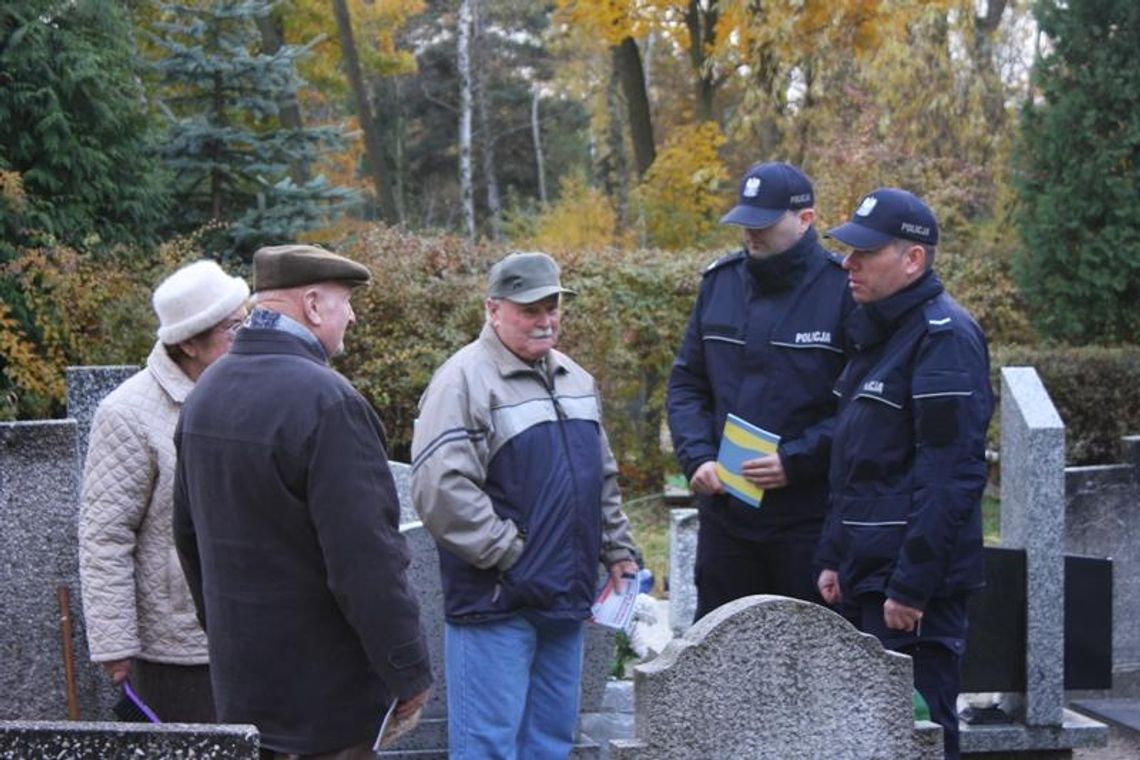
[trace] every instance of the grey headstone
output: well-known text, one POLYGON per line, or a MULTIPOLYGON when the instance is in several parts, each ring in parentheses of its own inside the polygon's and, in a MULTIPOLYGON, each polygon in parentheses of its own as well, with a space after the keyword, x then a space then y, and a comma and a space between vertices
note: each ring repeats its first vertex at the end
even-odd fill
POLYGON ((1133 696, 1140 696, 1135 686, 1140 669, 1140 626, 1135 625, 1140 613, 1140 482, 1136 477, 1137 467, 1132 464, 1067 468, 1065 472, 1066 491, 1065 548, 1068 553, 1112 558, 1113 568, 1112 587, 1112 643, 1113 693, 1126 694, 1131 686, 1133 696))
POLYGON ((587 624, 584 647, 580 712, 595 712, 600 710, 605 694, 606 684, 612 670, 616 654, 616 643, 617 631, 595 624, 587 624))
POLYGON ((0 760, 22 760, 26 758, 65 758, 77 760, 136 757, 152 759, 195 758, 202 760, 256 760, 259 756, 259 734, 253 725, 143 724, 129 723, 53 722, 0 722, 0 760))
POLYGON ((80 469, 87 450, 89 430, 96 410, 99 404, 110 392, 140 369, 134 365, 116 365, 114 366, 89 366, 67 367, 66 372, 67 400, 67 415, 77 421, 77 446, 79 455, 80 469))
POLYGON ((0 608, 4 622, 0 626, 0 661, 7 663, 0 671, 0 719, 62 720, 68 717, 60 609, 56 589, 66 585, 70 595, 71 649, 81 718, 91 719, 109 715, 105 681, 89 661, 81 610, 77 552, 78 475, 75 420, 0 423, 0 608))
POLYGON ((394 479, 400 506, 400 525, 418 522, 420 519, 414 508, 411 496, 411 466, 405 463, 394 461, 389 461, 389 466, 394 479))
POLYGON ((408 581, 415 593, 420 607, 421 622, 427 642, 435 680, 432 692, 423 714, 425 718, 446 717, 446 687, 444 665, 444 611, 438 552, 435 542, 420 522, 413 522, 401 525, 401 532, 407 543, 412 558, 407 573, 408 581))
POLYGON ((1032 726, 1021 723, 973 725, 961 724, 960 749, 964 757, 980 756, 988 760, 1034 760, 1038 759, 1061 760, 1074 757, 1109 760, 1131 759, 1137 755, 1121 753, 1112 748, 1105 752, 1073 753, 1075 749, 1098 747, 1105 747, 1109 739, 1109 729, 1105 724, 1066 708, 1058 725, 1032 726))
POLYGON ((748 596, 723 605, 693 625, 683 637, 672 641, 660 656, 635 668, 635 740, 612 742, 611 758, 646 758, 742 757, 782 759, 793 757, 845 759, 941 757, 941 743, 922 738, 941 730, 931 724, 916 725, 913 715, 911 658, 885 650, 875 637, 859 633, 842 617, 819 605, 777 596, 748 596))
POLYGON ((697 607, 697 597, 695 583, 695 566, 699 525, 699 511, 693 508, 670 509, 669 542, 669 620, 675 636, 681 636, 692 623, 697 607))
POLYGON ((1121 463, 1133 467, 1133 480, 1140 481, 1140 435, 1130 435, 1121 437, 1121 463))
POLYGON ((1063 594, 1063 542, 1065 529, 1064 426, 1034 368, 1002 367, 1002 430, 1001 528, 1002 546, 1025 549, 1027 560, 1027 642, 1026 693, 1006 697, 1005 707, 1028 726, 1060 726, 1063 719, 1063 594))

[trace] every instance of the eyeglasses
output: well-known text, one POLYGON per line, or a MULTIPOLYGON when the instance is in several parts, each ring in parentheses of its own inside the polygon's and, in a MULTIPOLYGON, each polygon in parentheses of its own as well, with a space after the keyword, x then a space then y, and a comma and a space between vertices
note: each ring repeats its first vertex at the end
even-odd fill
POLYGON ((231 336, 235 336, 240 328, 244 325, 245 321, 244 319, 232 319, 219 324, 213 329, 216 331, 229 333, 231 336))

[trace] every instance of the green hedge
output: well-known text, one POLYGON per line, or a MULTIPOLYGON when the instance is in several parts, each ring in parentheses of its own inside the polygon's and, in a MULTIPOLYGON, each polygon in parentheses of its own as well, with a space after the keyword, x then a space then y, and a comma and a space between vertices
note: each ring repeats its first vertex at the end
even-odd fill
MULTIPOLYGON (((717 254, 705 251, 677 253, 605 250, 559 254, 564 283, 580 293, 566 305, 560 347, 598 377, 605 404, 606 425, 628 489, 657 491, 664 472, 676 469, 672 456, 661 444, 665 383, 699 284, 701 271, 717 254)), ((359 324, 348 335, 348 352, 337 365, 377 408, 388 429, 392 457, 407 461, 418 399, 435 369, 454 351, 474 338, 482 325, 486 271, 506 250, 490 246, 471 247, 460 238, 416 236, 405 232, 377 228, 337 249, 371 266, 376 282, 353 300, 359 324)), ((1000 390, 1000 366, 1036 366, 1067 425, 1069 464, 1116 462, 1119 436, 1140 431, 1140 348, 1041 348, 991 346, 994 389, 1000 390)), ((974 265, 948 257, 943 262, 957 298, 980 317, 987 330, 1000 336, 1021 331, 1007 290, 995 298, 993 286, 1006 280, 985 263, 974 265), (985 280, 992 284, 988 298, 975 303, 985 280)), ((991 431, 991 446, 998 448, 1000 410, 991 431)))
MULTIPOLYGON (((694 299, 702 268, 713 258, 709 253, 664 254, 651 251, 596 251, 557 255, 563 267, 563 284, 579 292, 565 307, 560 347, 597 377, 605 405, 605 423, 627 487, 659 489, 663 472, 672 466, 672 455, 662 451, 660 436, 667 375, 694 299)), ((426 238, 392 230, 379 229, 337 250, 371 266, 376 282, 353 299, 358 324, 349 334, 346 354, 337 365, 376 407, 387 427, 393 458, 407 460, 418 399, 434 371, 451 353, 474 338, 482 325, 486 271, 506 251, 486 246, 472 248, 459 238, 426 238)))
MULTIPOLYGON (((1003 346, 990 348, 994 391, 1000 393, 1000 367, 1005 366, 1027 366, 1035 368, 1066 427, 1066 463, 1070 465, 1106 464, 1118 462, 1121 436, 1140 433, 1140 347, 1052 347, 1003 346)), ((991 446, 998 441, 999 409, 991 430, 991 446)))
MULTIPOLYGON (((665 383, 704 269, 718 253, 706 251, 674 252, 601 250, 558 254, 566 285, 580 292, 565 308, 561 347, 598 378, 605 405, 606 425, 627 486, 634 492, 659 491, 663 473, 676 470, 672 455, 662 445, 665 383)), ((376 282, 353 298, 358 324, 347 334, 348 352, 335 363, 376 407, 388 429, 392 457, 407 461, 418 399, 435 369, 454 351, 474 338, 482 325, 486 271, 507 249, 485 245, 472 247, 460 238, 422 236, 373 226, 336 245, 337 250, 371 266, 376 282)), ((124 267, 121 262, 103 262, 104 277, 95 269, 80 277, 68 259, 37 261, 36 276, 23 285, 36 291, 48 324, 63 324, 51 315, 64 308, 81 352, 60 354, 58 363, 142 362, 154 332, 147 299, 158 274, 201 255, 190 239, 166 252, 146 267, 124 267), (81 284, 118 282, 111 274, 134 284, 113 286, 117 307, 84 308, 72 291, 81 284), (72 290, 44 283, 71 283, 72 290), (119 312, 135 316, 124 323, 119 312)), ((1140 348, 996 348, 992 346, 994 390, 1000 386, 999 368, 1004 365, 1036 366, 1068 427, 1068 462, 1074 464, 1116 462, 1119 436, 1140 432, 1140 348)), ((1025 325, 1000 257, 939 256, 939 267, 953 294, 980 319, 994 343, 1025 339, 1025 325)), ((12 406, 22 417, 37 416, 35 408, 12 406)), ((998 446, 997 414, 990 445, 998 446)))

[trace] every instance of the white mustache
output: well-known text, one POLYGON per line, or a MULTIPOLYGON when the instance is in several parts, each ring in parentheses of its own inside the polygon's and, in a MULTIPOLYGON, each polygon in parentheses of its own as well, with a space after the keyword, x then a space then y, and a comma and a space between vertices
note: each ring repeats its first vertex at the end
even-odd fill
POLYGON ((539 329, 531 331, 528 335, 531 339, 545 339, 554 337, 554 332, 552 328, 546 328, 544 329, 539 329))

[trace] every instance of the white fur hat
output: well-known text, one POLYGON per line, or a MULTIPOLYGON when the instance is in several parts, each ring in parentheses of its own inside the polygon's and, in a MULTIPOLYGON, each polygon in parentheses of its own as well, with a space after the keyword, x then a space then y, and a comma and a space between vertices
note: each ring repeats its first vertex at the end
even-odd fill
POLYGON ((199 260, 179 269, 161 282, 154 292, 151 302, 160 322, 156 335, 163 344, 176 345, 218 324, 249 297, 249 287, 243 279, 227 275, 218 264, 210 260, 199 260))

